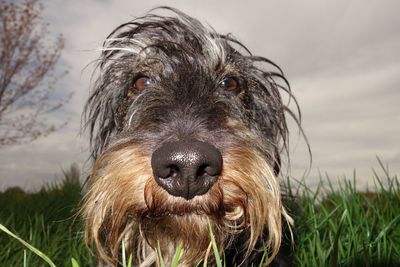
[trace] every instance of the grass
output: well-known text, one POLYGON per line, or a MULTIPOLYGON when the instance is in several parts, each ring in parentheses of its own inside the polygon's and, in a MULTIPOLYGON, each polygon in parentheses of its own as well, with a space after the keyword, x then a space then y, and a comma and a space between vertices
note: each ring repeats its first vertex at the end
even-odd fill
MULTIPOLYGON (((343 181, 337 189, 328 183, 326 187, 320 185, 314 192, 302 184, 295 197, 286 202, 295 221, 294 229, 296 242, 293 255, 296 266, 400 266, 400 185, 396 176, 390 176, 381 163, 384 175, 379 176, 374 172, 376 185, 373 191, 365 192, 356 191, 356 181, 343 181)), ((80 186, 76 179, 71 178, 71 171, 63 173, 67 177, 62 184, 49 186, 36 193, 26 193, 16 187, 0 193, 0 223, 32 246, 38 249, 57 266, 91 266, 96 265, 83 241, 81 221, 75 215, 81 197, 80 186)), ((48 261, 21 243, 10 235, 0 231, 0 266, 49 266, 48 261)), ((123 253, 123 266, 131 266, 132 259, 123 253)), ((180 246, 174 258, 174 264, 178 265, 182 250, 180 246)), ((215 242, 212 247, 215 255, 219 257, 215 242)), ((217 259, 218 266, 223 266, 222 259, 217 259)), ((161 252, 157 256, 162 257, 161 252)))
POLYGON ((338 190, 330 189, 319 202, 316 194, 307 194, 296 198, 298 207, 295 212, 295 216, 297 240, 295 250, 295 259, 298 266, 400 266, 400 187, 397 178, 388 179, 388 186, 383 186, 381 177, 374 177, 377 184, 376 192, 357 192, 355 183, 345 182, 341 184, 338 190))
MULTIPOLYGON (((59 185, 48 186, 35 193, 26 193, 18 188, 10 188, 4 192, 0 193, 0 223, 26 241, 31 245, 39 249, 53 261, 56 266, 71 266, 71 257, 75 258, 83 266, 88 266, 93 265, 91 254, 85 246, 83 241, 81 221, 75 215, 81 196, 79 182, 69 179, 64 179, 64 182, 59 185)), ((49 266, 43 260, 30 250, 25 248, 18 240, 5 234, 0 231, 0 266, 49 266), (24 251, 26 251, 26 257, 24 257, 24 251)))

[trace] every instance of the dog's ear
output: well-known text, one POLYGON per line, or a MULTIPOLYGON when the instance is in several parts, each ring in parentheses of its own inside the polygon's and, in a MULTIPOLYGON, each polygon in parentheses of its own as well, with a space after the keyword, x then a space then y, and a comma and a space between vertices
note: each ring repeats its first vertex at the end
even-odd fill
POLYGON ((120 129, 123 122, 123 115, 121 109, 121 104, 124 101, 125 91, 115 87, 115 84, 107 80, 107 74, 99 77, 96 82, 92 92, 84 108, 84 127, 88 129, 90 135, 91 153, 91 157, 95 159, 98 157, 107 146, 114 135, 120 129))

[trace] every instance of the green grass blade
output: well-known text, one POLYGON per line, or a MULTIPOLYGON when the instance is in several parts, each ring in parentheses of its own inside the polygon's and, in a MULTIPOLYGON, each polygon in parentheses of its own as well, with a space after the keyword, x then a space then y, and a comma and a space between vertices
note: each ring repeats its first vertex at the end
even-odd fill
POLYGON ((336 267, 340 265, 338 265, 339 257, 339 249, 338 251, 339 245, 339 239, 343 228, 344 222, 346 218, 348 215, 348 210, 346 209, 343 213, 341 218, 339 224, 335 237, 333 245, 332 257, 331 266, 336 267))
POLYGON ((268 250, 265 246, 265 244, 263 244, 263 248, 264 252, 260 262, 259 265, 259 267, 263 267, 268 260, 268 250))
POLYGON ((221 260, 216 243, 214 234, 213 233, 210 221, 208 219, 208 224, 211 240, 213 251, 216 259, 216 263, 217 267, 222 267, 222 263, 221 260))
POLYGON ((396 216, 384 229, 382 229, 376 238, 373 243, 376 243, 387 234, 388 231, 392 229, 392 226, 396 224, 398 219, 400 218, 400 215, 396 216))
POLYGON ((125 243, 123 239, 122 242, 121 250, 123 251, 121 251, 122 257, 122 265, 123 267, 127 267, 126 260, 125 245, 125 243))
POLYGON ((7 234, 14 238, 20 242, 30 250, 34 253, 40 257, 50 265, 50 266, 55 267, 56 265, 52 262, 50 258, 45 255, 45 254, 28 243, 16 235, 14 234, 4 226, 5 225, 0 224, 0 230, 1 230, 7 234))
POLYGON ((159 259, 160 265, 160 267, 165 267, 165 265, 164 260, 162 256, 159 242, 157 242, 157 254, 159 259))
POLYGON ((179 245, 176 251, 172 261, 172 265, 170 266, 174 267, 177 267, 180 259, 183 253, 183 246, 181 245, 179 245))
POLYGON ((27 253, 25 248, 24 251, 24 257, 23 266, 26 267, 27 267, 27 253))
POLYGON ((79 264, 72 256, 71 261, 72 267, 79 267, 79 264))
POLYGON ((132 267, 132 262, 133 260, 132 255, 130 255, 128 261, 127 267, 132 267))

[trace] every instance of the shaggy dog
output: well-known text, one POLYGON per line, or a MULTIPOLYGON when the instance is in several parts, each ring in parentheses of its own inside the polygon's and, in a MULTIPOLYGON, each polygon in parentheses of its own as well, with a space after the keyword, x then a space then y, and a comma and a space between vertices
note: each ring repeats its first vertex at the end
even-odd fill
POLYGON ((285 115, 287 111, 297 122, 297 116, 283 103, 281 93, 292 97, 289 85, 280 68, 268 59, 252 55, 245 46, 231 36, 218 34, 195 19, 175 9, 163 8, 157 10, 169 13, 163 16, 151 13, 119 26, 105 39, 98 63, 97 79, 86 106, 86 124, 91 134, 93 165, 82 209, 87 242, 94 247, 101 264, 120 265, 122 242, 127 255, 131 254, 136 266, 151 266, 160 264, 160 254, 167 266, 171 264, 177 247, 183 248, 179 266, 194 266, 207 260, 210 265, 215 263, 211 245, 210 231, 214 234, 217 246, 227 266, 269 264, 284 265, 287 259, 279 257, 283 225, 290 225, 291 220, 282 204, 280 187, 277 178, 281 166, 280 155, 287 152, 288 130, 285 115))

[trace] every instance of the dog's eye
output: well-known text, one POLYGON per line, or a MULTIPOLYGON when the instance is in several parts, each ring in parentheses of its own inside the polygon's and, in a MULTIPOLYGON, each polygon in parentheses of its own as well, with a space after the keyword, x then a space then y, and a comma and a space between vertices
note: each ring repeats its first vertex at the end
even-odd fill
POLYGON ((132 87, 135 89, 140 91, 145 89, 145 88, 151 84, 151 79, 149 77, 145 76, 139 76, 141 77, 134 78, 132 81, 132 87))
POLYGON ((225 90, 228 91, 236 91, 239 87, 239 82, 237 78, 233 77, 227 77, 229 78, 225 78, 220 84, 220 87, 225 90))

